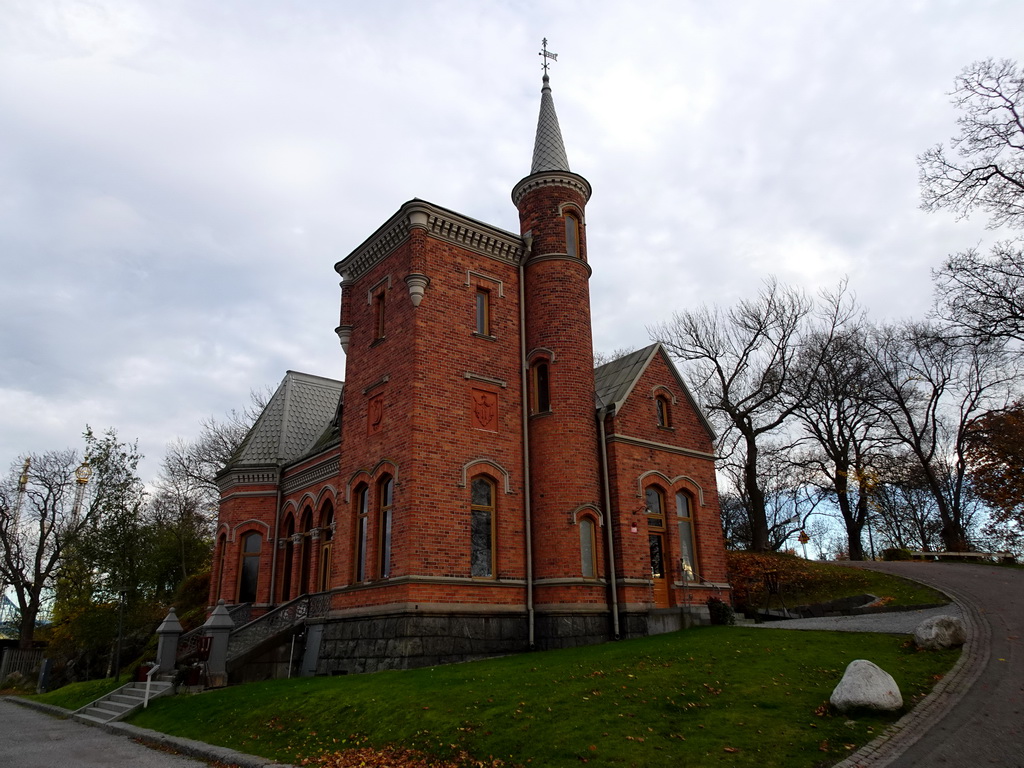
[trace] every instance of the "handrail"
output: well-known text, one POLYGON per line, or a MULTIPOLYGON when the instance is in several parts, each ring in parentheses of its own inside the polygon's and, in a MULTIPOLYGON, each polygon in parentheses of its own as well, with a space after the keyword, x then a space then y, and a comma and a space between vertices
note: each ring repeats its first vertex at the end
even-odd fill
MULTIPOLYGON (((199 639, 204 636, 204 624, 184 633, 179 637, 175 662, 180 663, 197 653, 199 644, 199 639)), ((237 628, 250 622, 252 603, 239 603, 228 608, 228 614, 237 628)))
POLYGON ((302 595, 286 603, 242 626, 231 631, 228 644, 227 661, 233 661, 264 641, 294 627, 299 623, 309 618, 318 618, 326 615, 330 608, 330 593, 322 592, 302 595))
POLYGON ((148 702, 150 697, 152 677, 160 668, 159 664, 154 664, 147 672, 146 687, 143 702, 143 707, 144 709, 148 708, 148 702))

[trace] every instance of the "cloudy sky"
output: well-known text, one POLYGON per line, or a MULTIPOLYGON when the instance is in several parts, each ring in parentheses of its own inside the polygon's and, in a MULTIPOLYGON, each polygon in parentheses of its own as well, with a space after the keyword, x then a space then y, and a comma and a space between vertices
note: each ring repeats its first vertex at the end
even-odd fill
POLYGON ((919 212, 915 155, 956 132, 947 94, 958 71, 977 58, 1019 58, 1024 6, 1019 0, 771 2, 548 0, 332 0, 2 0, 0 19, 0 467, 27 452, 78 445, 85 423, 139 441, 150 480, 170 439, 196 436, 200 420, 246 404, 250 389, 276 384, 288 368, 343 379, 345 361, 336 337, 339 291, 333 266, 409 198, 420 197, 512 231, 519 227, 509 191, 528 171, 539 101, 541 37, 558 53, 551 84, 572 168, 593 183, 588 229, 595 341, 600 351, 648 343, 646 327, 701 302, 728 305, 753 294, 768 274, 815 291, 845 277, 873 318, 922 316, 930 304, 930 272, 947 253, 996 238, 978 222, 919 212))

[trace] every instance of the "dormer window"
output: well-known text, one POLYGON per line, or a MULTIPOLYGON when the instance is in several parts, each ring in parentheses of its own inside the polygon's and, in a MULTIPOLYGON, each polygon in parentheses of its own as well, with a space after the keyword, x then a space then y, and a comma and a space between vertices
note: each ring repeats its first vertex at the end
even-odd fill
POLYGON ((564 217, 566 230, 566 254, 575 258, 579 258, 580 254, 579 249, 579 220, 575 215, 566 213, 564 217))

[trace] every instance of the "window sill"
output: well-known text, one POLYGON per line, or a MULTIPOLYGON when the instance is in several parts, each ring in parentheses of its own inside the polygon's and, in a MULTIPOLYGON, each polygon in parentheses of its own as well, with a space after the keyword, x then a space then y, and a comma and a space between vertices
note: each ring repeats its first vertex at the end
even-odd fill
POLYGON ((677 430, 672 426, 666 426, 658 425, 657 428, 659 430, 673 433, 677 430))
POLYGON ((379 337, 372 342, 370 346, 371 348, 379 345, 383 343, 386 339, 386 337, 379 337))
POLYGON ((482 334, 478 332, 473 332, 472 335, 473 337, 485 340, 492 341, 497 341, 497 337, 493 335, 487 334, 482 334))

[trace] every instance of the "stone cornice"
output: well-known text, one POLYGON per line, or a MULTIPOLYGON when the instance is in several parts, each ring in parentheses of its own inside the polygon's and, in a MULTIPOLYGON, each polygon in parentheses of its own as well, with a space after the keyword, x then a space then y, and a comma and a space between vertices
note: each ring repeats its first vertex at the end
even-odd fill
POLYGON ((282 483, 282 492, 286 495, 338 475, 338 456, 332 452, 323 461, 292 476, 286 476, 282 483))
POLYGON ((584 201, 589 201, 592 191, 590 184, 585 178, 575 173, 564 171, 548 171, 534 174, 521 180, 514 188, 512 192, 513 203, 518 207, 521 200, 527 193, 535 189, 546 186, 566 186, 578 192, 584 197, 584 201))
POLYGON ((222 493, 237 485, 269 485, 276 484, 278 480, 278 471, 276 467, 229 468, 217 476, 216 483, 222 493))
POLYGON ((525 254, 525 246, 521 237, 422 200, 414 200, 405 204, 369 238, 344 259, 336 264, 335 268, 347 282, 357 279, 409 238, 410 229, 423 228, 429 236, 513 265, 519 265, 525 254))
POLYGON ((618 442, 642 447, 651 448, 676 454, 714 461, 717 457, 712 453, 703 452, 639 438, 618 434, 611 434, 606 437, 608 443, 618 442))

